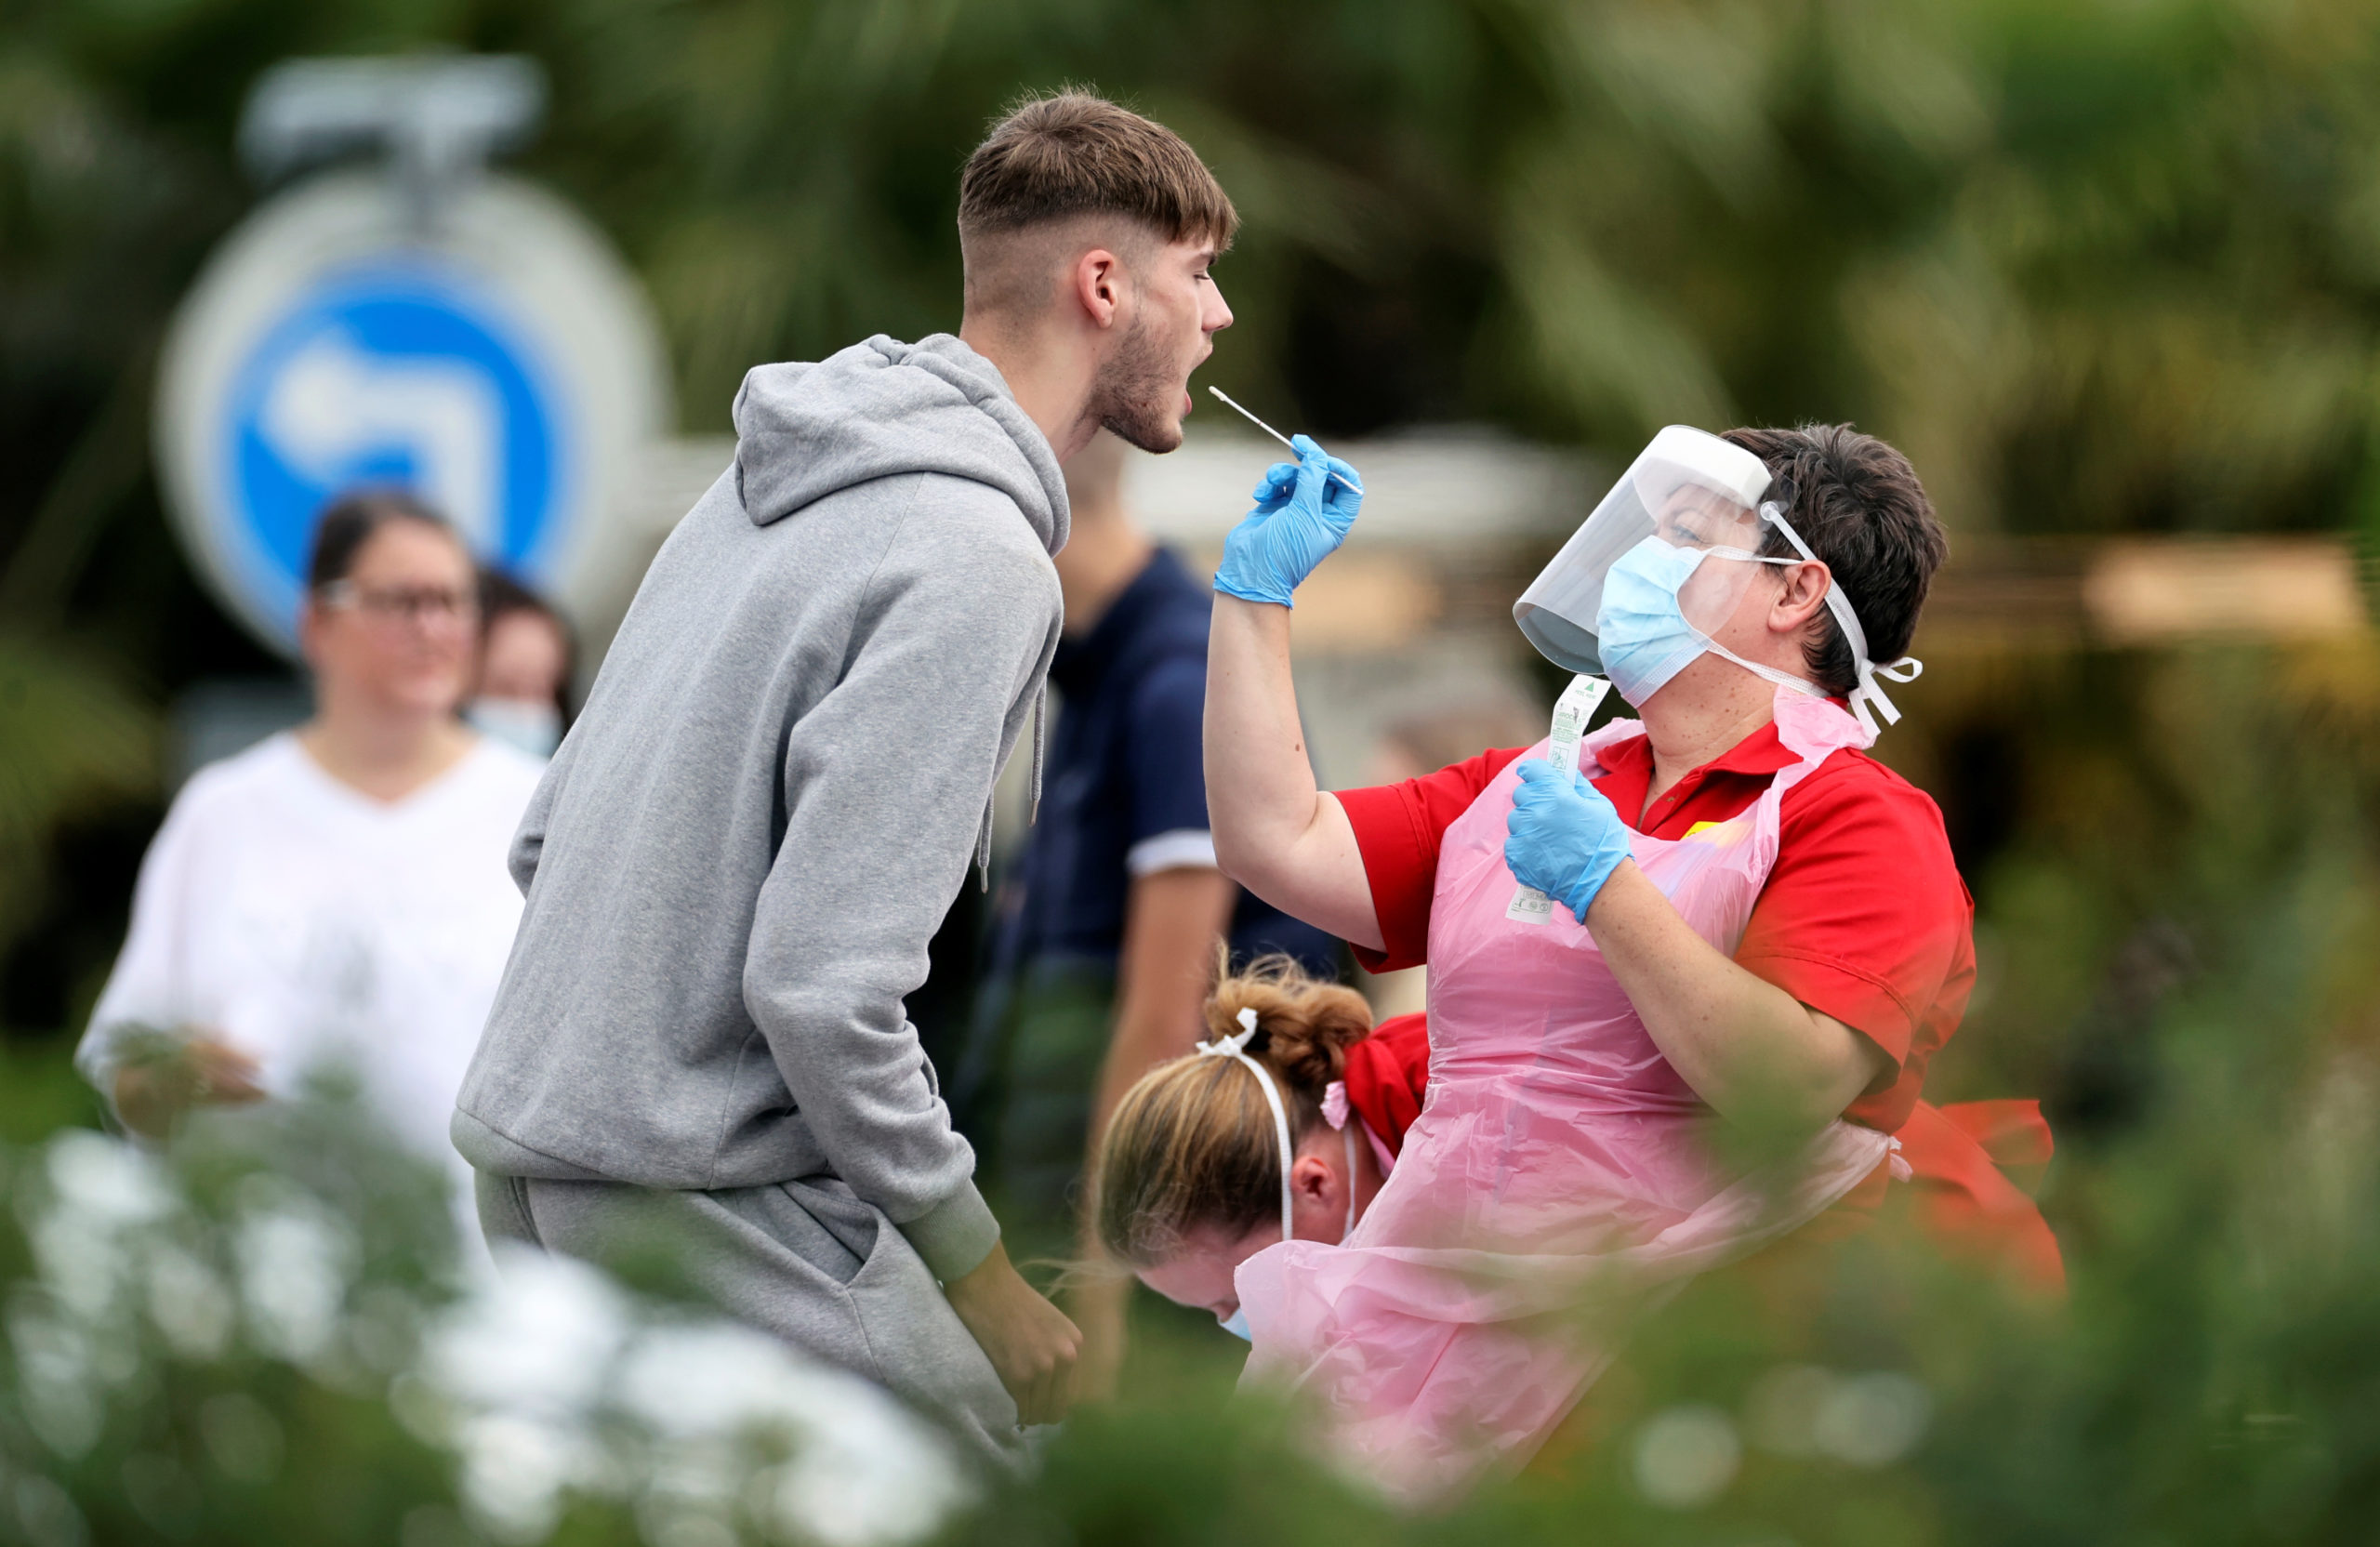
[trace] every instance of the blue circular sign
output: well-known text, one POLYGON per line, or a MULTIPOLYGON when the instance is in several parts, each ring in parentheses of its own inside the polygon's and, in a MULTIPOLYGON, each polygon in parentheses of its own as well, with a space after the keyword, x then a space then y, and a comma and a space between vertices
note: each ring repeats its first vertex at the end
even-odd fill
POLYGON ((322 510, 343 495, 372 487, 402 487, 450 520, 482 561, 509 570, 588 628, 615 617, 653 550, 647 473, 653 447, 670 421, 666 358, 637 283, 596 231, 547 192, 487 172, 447 192, 431 220, 383 168, 320 173, 271 199, 222 243, 178 313, 160 359, 154 433, 161 483, 176 535, 224 606, 271 647, 294 654, 304 567, 322 510))
POLYGON ((403 487, 451 521, 483 560, 538 581, 545 542, 564 502, 562 417, 542 382, 539 364, 467 277, 440 263, 414 258, 332 273, 290 297, 284 312, 238 364, 220 401, 222 505, 243 515, 249 579, 284 617, 294 617, 314 523, 326 504, 347 491, 372 486, 403 487))

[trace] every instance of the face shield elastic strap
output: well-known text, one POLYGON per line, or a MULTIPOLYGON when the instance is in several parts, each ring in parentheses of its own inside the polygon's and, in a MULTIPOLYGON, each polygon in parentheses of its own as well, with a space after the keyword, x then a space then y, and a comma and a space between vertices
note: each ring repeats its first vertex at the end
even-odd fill
POLYGON ((1242 1008, 1236 1018, 1243 1029, 1238 1035, 1198 1043, 1195 1052, 1201 1057, 1229 1057, 1244 1064, 1255 1074, 1273 1115, 1281 1155, 1281 1219, 1283 1241, 1293 1239, 1292 1220, 1293 1193, 1290 1176, 1294 1159, 1285 1106, 1276 1081, 1264 1065, 1244 1051, 1259 1028, 1257 1012, 1251 1008, 1242 1008))
MULTIPOLYGON (((1871 739, 1880 732, 1874 714, 1881 712, 1886 724, 1897 723, 1901 715, 1886 695, 1878 680, 1882 678, 1900 684, 1912 681, 1922 675, 1923 663, 1908 655, 1881 667, 1871 662, 1863 628, 1839 585, 1832 579, 1831 567, 1825 602, 1843 631, 1855 657, 1856 685, 1845 703, 1871 739)), ((1758 509, 1761 520, 1776 527, 1805 562, 1822 562, 1786 519, 1782 504, 1768 500, 1758 509)))

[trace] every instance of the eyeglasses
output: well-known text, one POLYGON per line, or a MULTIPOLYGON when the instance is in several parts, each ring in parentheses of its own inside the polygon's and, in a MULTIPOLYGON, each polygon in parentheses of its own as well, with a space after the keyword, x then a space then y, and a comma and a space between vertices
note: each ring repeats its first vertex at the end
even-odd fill
POLYGON ((480 610, 476 592, 432 587, 406 588, 364 588, 343 579, 324 587, 320 594, 322 604, 332 609, 358 611, 374 622, 385 625, 403 624, 471 625, 477 621, 480 610))

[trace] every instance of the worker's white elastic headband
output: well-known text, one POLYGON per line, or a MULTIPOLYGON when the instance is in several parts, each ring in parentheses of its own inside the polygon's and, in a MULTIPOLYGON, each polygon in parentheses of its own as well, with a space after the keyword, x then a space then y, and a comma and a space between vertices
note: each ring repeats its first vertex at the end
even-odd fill
MULTIPOLYGON (((1845 701, 1867 734, 1873 738, 1880 731, 1871 706, 1883 714, 1885 723, 1897 723, 1901 714, 1890 701, 1877 680, 1883 677, 1897 683, 1913 682, 1923 672, 1923 663, 1908 655, 1881 667, 1871 661, 1865 632, 1839 585, 1833 579, 1830 566, 1830 584, 1824 601, 1841 628, 1855 656, 1856 687, 1845 701)), ((1782 504, 1769 500, 1759 507, 1760 519, 1777 527, 1805 562, 1819 562, 1816 554, 1786 519, 1782 504)))
POLYGON ((1263 1064, 1244 1051, 1258 1029, 1258 1013, 1251 1008, 1242 1008, 1236 1016, 1243 1030, 1237 1035, 1197 1043, 1196 1050, 1197 1057, 1221 1056, 1237 1060, 1255 1073, 1272 1113, 1281 1153, 1280 1181, 1282 1240, 1293 1239, 1292 1218, 1293 1191, 1290 1177, 1294 1157, 1286 1109, 1275 1079, 1263 1064))

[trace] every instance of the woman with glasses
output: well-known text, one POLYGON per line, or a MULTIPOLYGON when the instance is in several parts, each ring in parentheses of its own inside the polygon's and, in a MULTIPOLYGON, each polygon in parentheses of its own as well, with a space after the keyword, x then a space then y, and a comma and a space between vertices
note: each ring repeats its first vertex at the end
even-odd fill
POLYGON ((456 713, 478 673, 479 571, 459 537, 440 516, 402 494, 371 492, 342 498, 325 511, 315 531, 298 635, 315 686, 315 714, 307 723, 197 773, 176 799, 142 865, 129 933, 76 1057, 129 1129, 160 1137, 191 1107, 242 1104, 293 1094, 315 1070, 342 1065, 403 1141, 469 1177, 445 1140, 448 1115, 505 963, 522 904, 505 868, 508 846, 543 764, 466 726, 456 713))

